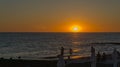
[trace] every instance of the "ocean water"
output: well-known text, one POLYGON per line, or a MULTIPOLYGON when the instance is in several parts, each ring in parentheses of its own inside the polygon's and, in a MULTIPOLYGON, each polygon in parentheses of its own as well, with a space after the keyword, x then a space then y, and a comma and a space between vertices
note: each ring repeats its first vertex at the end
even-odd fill
POLYGON ((8 58, 12 57, 13 58, 18 58, 16 57, 20 56, 25 59, 41 59, 41 57, 47 57, 58 56, 56 55, 60 54, 60 48, 62 45, 65 49, 65 54, 63 55, 69 55, 69 49, 72 48, 73 50, 73 55, 77 55, 82 57, 89 56, 90 56, 90 47, 93 46, 95 47, 97 53, 97 51, 108 53, 106 54, 112 53, 113 49, 116 48, 119 52, 120 50, 120 33, 0 33, 0 57, 8 58))

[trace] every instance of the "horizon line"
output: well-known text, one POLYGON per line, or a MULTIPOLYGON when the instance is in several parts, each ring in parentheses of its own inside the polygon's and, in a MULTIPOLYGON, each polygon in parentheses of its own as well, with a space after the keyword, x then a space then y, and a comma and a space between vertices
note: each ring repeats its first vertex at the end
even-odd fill
POLYGON ((0 32, 1 33, 120 33, 120 32, 0 32))

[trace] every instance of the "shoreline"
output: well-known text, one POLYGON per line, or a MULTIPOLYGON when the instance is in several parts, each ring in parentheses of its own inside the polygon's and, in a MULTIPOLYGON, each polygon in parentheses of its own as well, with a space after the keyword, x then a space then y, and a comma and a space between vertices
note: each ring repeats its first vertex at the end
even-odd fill
MULTIPOLYGON (((54 60, 50 59, 52 60, 47 59, 49 60, 32 60, 28 59, 30 60, 26 59, 0 59, 0 67, 57 67, 57 65, 58 59, 54 60)), ((71 61, 74 61, 68 64, 67 63, 68 59, 65 59, 66 65, 65 67, 90 67, 91 66, 90 57, 82 57, 75 59, 71 59, 71 61)), ((96 62, 96 67, 113 67, 113 64, 111 63, 105 63, 104 61, 102 62, 96 62)), ((120 61, 118 64, 118 67, 120 66, 120 61)), ((57 57, 52 57, 55 58, 57 57)), ((49 58, 51 58, 50 56, 49 58)))
MULTIPOLYGON (((0 67, 57 67, 57 64, 58 60, 32 60, 18 59, 0 59, 0 67)), ((90 66, 90 61, 86 62, 74 63, 67 64, 65 67, 90 67, 91 65, 90 66)), ((106 64, 97 62, 96 64, 98 65, 95 67, 112 67, 113 64, 112 63, 110 64, 106 64)), ((120 62, 118 64, 120 67, 120 62)), ((76 59, 74 60, 78 60, 80 59, 76 59)), ((83 60, 85 59, 84 57, 83 60)), ((66 59, 65 61, 67 61, 66 59)), ((82 62, 82 59, 81 60, 82 62)))

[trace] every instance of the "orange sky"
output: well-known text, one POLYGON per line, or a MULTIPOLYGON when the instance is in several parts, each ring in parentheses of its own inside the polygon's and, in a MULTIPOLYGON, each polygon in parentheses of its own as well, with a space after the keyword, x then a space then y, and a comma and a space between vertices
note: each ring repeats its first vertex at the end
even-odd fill
POLYGON ((120 11, 120 7, 119 0, 108 0, 110 1, 102 0, 98 1, 92 0, 69 0, 61 1, 63 0, 58 1, 54 0, 49 0, 41 1, 43 0, 38 1, 28 0, 0 0, 0 32, 71 32, 73 31, 69 29, 74 25, 78 25, 83 29, 79 32, 120 32, 120 11))

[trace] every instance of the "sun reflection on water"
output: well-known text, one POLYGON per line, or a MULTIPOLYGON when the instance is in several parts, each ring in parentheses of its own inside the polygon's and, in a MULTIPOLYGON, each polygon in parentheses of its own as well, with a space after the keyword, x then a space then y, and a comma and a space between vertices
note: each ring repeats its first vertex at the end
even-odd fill
POLYGON ((78 59, 83 57, 81 56, 76 56, 78 55, 70 57, 73 59, 78 59))

